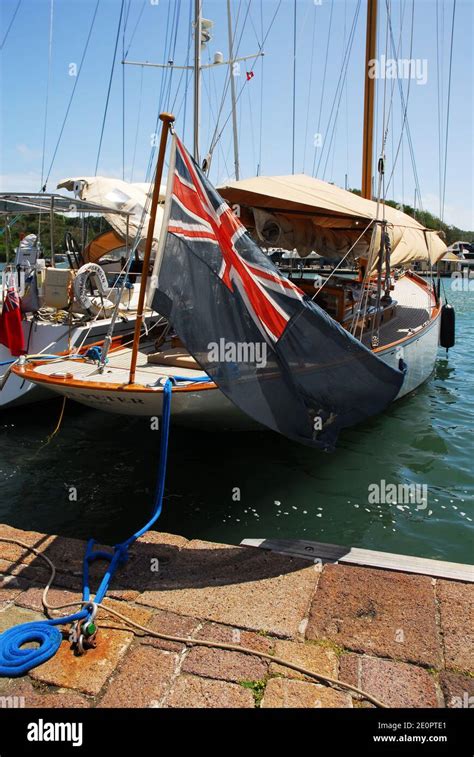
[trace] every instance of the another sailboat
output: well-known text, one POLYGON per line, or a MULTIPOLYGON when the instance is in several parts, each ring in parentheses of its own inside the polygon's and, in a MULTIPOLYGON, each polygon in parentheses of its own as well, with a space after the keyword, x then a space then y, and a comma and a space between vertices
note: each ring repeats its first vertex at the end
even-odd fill
MULTIPOLYGON (((53 246, 50 258, 45 259, 38 234, 29 234, 20 239, 11 263, 7 263, 2 272, 2 294, 0 309, 17 308, 16 325, 1 330, 0 343, 0 407, 8 408, 41 400, 53 395, 44 388, 19 378, 11 370, 21 356, 61 355, 69 361, 77 354, 85 354, 92 345, 102 346, 113 325, 113 346, 126 344, 134 332, 141 275, 138 270, 141 265, 139 258, 133 259, 132 240, 133 213, 124 206, 123 199, 116 205, 85 201, 52 194, 1 193, 0 198, 0 214, 9 219, 24 217, 41 219, 46 216, 50 223, 49 236, 52 241, 55 235, 55 222, 58 217, 100 216, 109 220, 117 230, 100 234, 89 242, 79 243, 67 231, 64 242, 66 266, 59 262, 53 246), (131 272, 129 262, 135 262, 135 270, 131 272)), ((148 331, 161 319, 149 309, 145 315, 145 327, 148 331)), ((9 317, 5 311, 1 319, 9 317)))

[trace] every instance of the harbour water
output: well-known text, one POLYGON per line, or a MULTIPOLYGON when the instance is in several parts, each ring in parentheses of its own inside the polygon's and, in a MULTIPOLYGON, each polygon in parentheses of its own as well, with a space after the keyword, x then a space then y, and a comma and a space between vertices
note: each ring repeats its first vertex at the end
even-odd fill
MULTIPOLYGON (((211 433, 172 427, 165 503, 158 529, 191 537, 236 544, 246 537, 307 539, 468 563, 472 562, 474 539, 474 468, 472 460, 474 419, 474 366, 472 342, 474 323, 474 292, 450 292, 450 279, 445 281, 449 300, 456 307, 457 343, 447 356, 441 349, 434 376, 414 394, 392 405, 384 414, 363 425, 342 433, 336 453, 326 454, 300 446, 269 432, 211 433), (427 507, 416 504, 369 502, 369 487, 384 481, 388 484, 418 484, 427 486, 427 507)), ((3 412, 0 419, 0 520, 22 529, 80 537, 92 536, 109 544, 126 536, 145 521, 152 505, 160 434, 150 428, 149 420, 114 416, 67 403, 60 431, 48 444, 46 439, 58 421, 62 401, 56 400, 3 412)))

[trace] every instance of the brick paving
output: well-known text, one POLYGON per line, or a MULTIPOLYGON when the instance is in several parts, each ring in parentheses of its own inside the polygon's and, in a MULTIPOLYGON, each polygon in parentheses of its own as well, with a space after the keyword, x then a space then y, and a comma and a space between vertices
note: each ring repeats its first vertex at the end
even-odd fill
MULTIPOLYGON (((370 704, 352 692, 332 688, 259 656, 259 652, 279 657, 359 687, 393 707, 472 707, 474 703, 473 617, 474 585, 386 570, 340 565, 314 566, 305 560, 250 548, 187 540, 183 537, 155 532, 147 534, 132 548, 129 563, 115 576, 106 604, 141 624, 172 636, 194 638, 193 647, 133 631, 110 613, 98 612, 98 645, 81 658, 74 655, 66 638, 55 657, 18 679, 0 678, 1 706, 49 707, 252 708, 364 707, 370 704), (250 647, 256 654, 210 648, 198 643, 205 639, 250 647)), ((0 542, 0 632, 14 625, 43 618, 40 598, 49 573, 41 559, 17 547, 0 542)), ((0 534, 33 545, 56 563, 57 577, 49 598, 52 605, 77 601, 80 591, 84 541, 23 531, 0 525, 0 534)), ((97 562, 91 575, 99 579, 102 566, 97 562)))

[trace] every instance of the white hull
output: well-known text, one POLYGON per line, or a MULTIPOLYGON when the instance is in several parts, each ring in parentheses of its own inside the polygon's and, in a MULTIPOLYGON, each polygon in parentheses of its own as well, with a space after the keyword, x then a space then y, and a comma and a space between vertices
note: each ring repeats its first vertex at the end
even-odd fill
MULTIPOLYGON (((101 319, 72 329, 69 341, 69 329, 67 325, 25 319, 22 323, 28 354, 34 355, 41 354, 55 354, 67 351, 71 348, 103 341, 107 333, 110 323, 110 319, 101 319)), ((46 387, 35 384, 11 373, 0 392, 0 408, 7 408, 39 401, 53 397, 54 393, 46 387)), ((116 324, 114 330, 114 337, 134 332, 135 314, 128 316, 126 321, 120 319, 116 324)), ((4 345, 0 345, 0 363, 6 363, 15 359, 4 345)), ((8 368, 8 365, 1 365, 0 370, 0 382, 8 368)), ((146 319, 149 326, 151 321, 156 320, 157 316, 150 316, 146 319)))
MULTIPOLYGON (((235 407, 218 388, 207 388, 194 391, 174 391, 172 398, 172 411, 173 421, 185 425, 216 427, 242 428, 257 427, 256 423, 235 407)), ((54 384, 54 391, 80 403, 99 410, 126 415, 152 417, 159 417, 162 412, 163 391, 161 387, 141 389, 127 388, 125 392, 112 387, 108 390, 105 384, 95 387, 93 382, 88 382, 87 387, 80 387, 58 384, 54 384)), ((403 385, 396 399, 403 397, 417 388, 429 378, 434 368, 438 346, 440 317, 438 317, 418 333, 404 340, 402 348, 398 345, 378 351, 379 357, 392 367, 398 367, 400 358, 407 364, 407 371, 403 385)))

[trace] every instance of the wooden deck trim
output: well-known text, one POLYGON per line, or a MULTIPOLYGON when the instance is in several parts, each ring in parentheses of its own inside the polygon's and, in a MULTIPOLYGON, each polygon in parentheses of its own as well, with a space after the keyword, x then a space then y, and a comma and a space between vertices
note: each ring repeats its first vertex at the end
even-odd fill
MULTIPOLYGON (((150 393, 163 391, 163 387, 151 387, 140 384, 122 384, 110 382, 93 382, 67 377, 54 376, 38 373, 34 370, 38 366, 51 362, 46 360, 44 361, 31 361, 31 367, 16 365, 12 365, 12 372, 23 379, 39 385, 43 385, 48 386, 53 385, 66 387, 72 389, 86 389, 90 392, 99 391, 116 391, 138 393, 150 393)), ((177 386, 173 387, 173 392, 190 392, 214 390, 218 387, 211 381, 207 383, 197 382, 192 382, 192 378, 189 378, 190 384, 183 386, 177 386)))
POLYGON ((241 546, 256 547, 312 561, 321 561, 325 563, 339 563, 421 574, 441 578, 474 583, 474 565, 450 562, 399 554, 331 544, 302 540, 256 539, 248 538, 241 542, 241 546))

